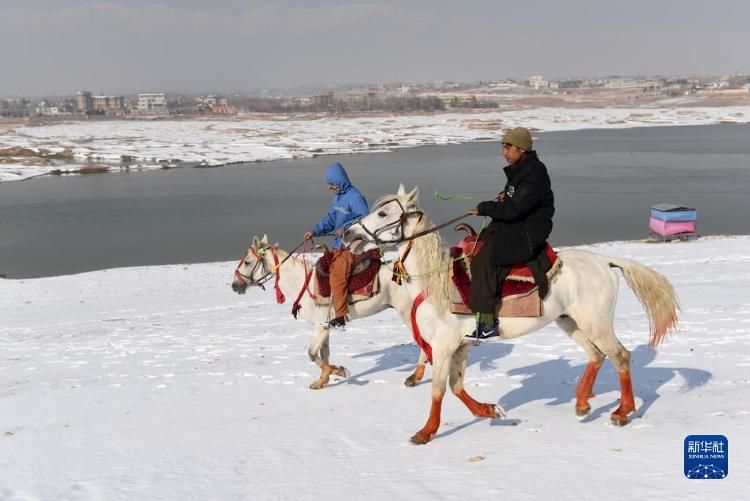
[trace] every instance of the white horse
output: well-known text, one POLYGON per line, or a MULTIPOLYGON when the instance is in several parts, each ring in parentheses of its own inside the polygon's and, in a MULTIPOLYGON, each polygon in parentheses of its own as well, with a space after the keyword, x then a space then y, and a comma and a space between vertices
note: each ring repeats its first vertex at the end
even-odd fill
MULTIPOLYGON (((610 257, 572 248, 558 253, 563 266, 550 285, 550 290, 543 302, 544 315, 537 318, 501 318, 500 333, 502 339, 515 338, 538 330, 553 321, 585 349, 589 362, 576 389, 576 413, 581 417, 590 411, 589 400, 596 377, 605 358, 609 357, 619 374, 621 394, 619 407, 611 414, 612 423, 621 426, 627 424, 629 414, 636 411, 630 373, 630 352, 617 340, 613 325, 619 279, 613 268, 620 269, 626 281, 646 310, 651 324, 650 345, 655 347, 676 327, 678 304, 672 285, 664 276, 632 260, 610 257)), ((479 404, 466 394, 463 383, 469 344, 465 337, 475 330, 474 316, 450 314, 448 307, 449 290, 448 255, 441 245, 439 234, 433 231, 414 240, 414 250, 405 261, 406 270, 417 278, 401 286, 408 290, 408 301, 393 301, 393 306, 404 316, 412 310, 414 301, 422 291, 428 291, 428 298, 415 312, 414 319, 424 338, 431 345, 433 361, 432 404, 427 423, 412 438, 413 443, 422 444, 428 442, 438 430, 442 400, 446 390, 446 379, 450 379, 451 390, 470 408, 475 416, 496 417, 501 416, 501 410, 493 404, 479 404)), ((418 187, 407 193, 402 184, 396 194, 382 197, 371 212, 344 233, 345 242, 361 239, 377 243, 399 243, 402 249, 409 237, 435 226, 418 206, 418 187)))
MULTIPOLYGON (((244 293, 248 286, 259 286, 278 277, 278 287, 283 296, 293 302, 305 287, 300 303, 299 317, 314 325, 313 337, 308 348, 309 358, 321 368, 321 376, 309 386, 313 389, 322 389, 328 384, 330 376, 347 377, 348 373, 344 366, 330 365, 330 329, 327 325, 329 314, 329 307, 325 305, 317 305, 312 298, 314 271, 314 264, 291 256, 286 252, 268 244, 268 237, 264 235, 262 239, 254 238, 251 246, 236 268, 231 286, 233 290, 239 294, 244 293), (306 277, 309 272, 313 274, 305 288, 306 277)), ((391 307, 392 302, 408 302, 408 291, 391 280, 393 274, 385 265, 379 270, 380 292, 371 298, 349 305, 349 314, 352 319, 368 317, 391 307)), ((406 386, 414 386, 423 376, 427 356, 421 351, 419 362, 414 373, 405 380, 406 386)), ((403 318, 406 325, 410 325, 407 316, 403 318)))

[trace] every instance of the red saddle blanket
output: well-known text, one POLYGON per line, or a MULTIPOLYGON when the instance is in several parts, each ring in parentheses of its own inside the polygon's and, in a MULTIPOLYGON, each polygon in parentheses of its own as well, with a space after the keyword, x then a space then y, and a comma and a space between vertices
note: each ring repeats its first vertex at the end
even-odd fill
MULTIPOLYGON (((381 265, 381 258, 379 249, 374 249, 354 256, 354 260, 348 290, 350 294, 355 295, 368 294, 381 265)), ((326 298, 330 297, 331 293, 329 273, 333 257, 333 253, 325 253, 316 264, 317 294, 326 298)))
MULTIPOLYGON (((467 268, 466 261, 462 259, 456 259, 464 255, 475 256, 481 247, 481 240, 474 246, 474 236, 469 236, 456 246, 450 249, 450 254, 453 259, 451 278, 459 293, 464 304, 467 305, 469 300, 471 279, 467 268), (472 254, 467 254, 473 250, 472 254)), ((531 271, 526 265, 519 265, 511 268, 510 272, 503 282, 501 294, 502 298, 526 294, 536 287, 531 271)), ((548 243, 545 251, 553 270, 557 259, 557 254, 548 243)))

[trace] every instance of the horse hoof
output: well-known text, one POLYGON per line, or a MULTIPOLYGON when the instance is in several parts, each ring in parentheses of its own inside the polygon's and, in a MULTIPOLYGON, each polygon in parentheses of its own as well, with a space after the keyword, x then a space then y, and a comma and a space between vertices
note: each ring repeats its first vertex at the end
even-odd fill
POLYGON ((422 445, 426 444, 431 440, 428 438, 424 438, 420 433, 416 433, 418 434, 413 435, 410 440, 411 444, 416 445, 422 445))
POLYGON ((491 405, 491 411, 492 415, 491 417, 496 419, 499 418, 505 418, 506 416, 505 410, 501 407, 497 405, 491 405))
POLYGON ((612 414, 614 415, 611 415, 611 423, 616 426, 621 427, 622 427, 628 424, 629 420, 627 416, 616 415, 612 414))
POLYGON ((326 384, 316 380, 317 381, 315 381, 309 385, 309 388, 315 390, 323 389, 326 385, 326 384))
POLYGON ((591 408, 590 406, 585 406, 587 407, 576 407, 576 415, 579 417, 583 417, 587 416, 590 412, 591 408))
POLYGON ((337 366, 335 370, 333 370, 331 374, 335 376, 340 377, 345 379, 349 377, 350 375, 349 371, 344 367, 342 366, 337 366))
POLYGON ((408 377, 404 380, 404 385, 408 387, 415 387, 418 383, 419 381, 414 377, 416 376, 412 375, 408 377))

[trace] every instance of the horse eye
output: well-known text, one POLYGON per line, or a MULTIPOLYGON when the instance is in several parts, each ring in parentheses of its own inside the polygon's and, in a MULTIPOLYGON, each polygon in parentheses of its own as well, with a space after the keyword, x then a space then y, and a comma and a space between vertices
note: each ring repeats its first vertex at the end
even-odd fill
POLYGON ((244 261, 244 265, 246 266, 250 266, 251 262, 250 264, 250 261, 244 261))
POLYGON ((379 217, 385 217, 386 215, 387 214, 383 211, 380 211, 378 214, 379 217))

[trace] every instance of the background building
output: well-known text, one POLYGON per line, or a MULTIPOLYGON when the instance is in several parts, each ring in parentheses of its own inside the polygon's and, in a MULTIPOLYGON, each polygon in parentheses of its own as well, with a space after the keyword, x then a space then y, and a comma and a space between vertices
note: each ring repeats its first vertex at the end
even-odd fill
POLYGON ((88 114, 94 112, 94 105, 93 100, 92 93, 87 91, 82 91, 77 93, 76 103, 78 112, 88 114))
POLYGON ((139 113, 143 114, 160 115, 167 115, 168 113, 167 101, 164 93, 144 93, 142 94, 138 94, 138 104, 137 106, 139 113))
POLYGON ((549 87, 549 82, 544 80, 541 75, 534 75, 529 77, 529 86, 537 90, 549 87))
POLYGON ((125 101, 124 97, 118 96, 110 96, 100 95, 98 96, 93 96, 93 108, 96 113, 111 115, 123 114, 125 110, 125 101))

